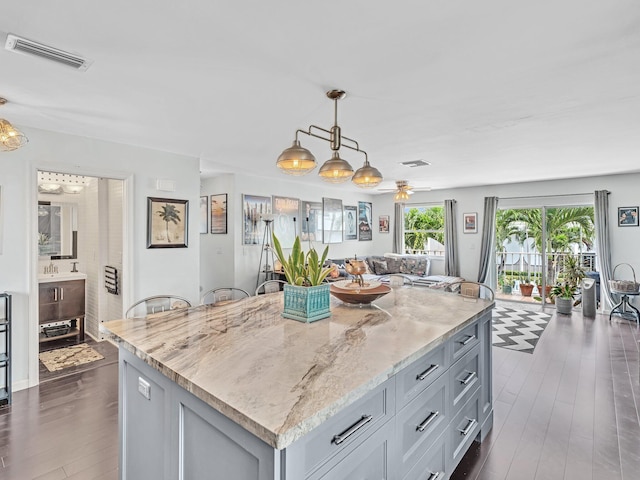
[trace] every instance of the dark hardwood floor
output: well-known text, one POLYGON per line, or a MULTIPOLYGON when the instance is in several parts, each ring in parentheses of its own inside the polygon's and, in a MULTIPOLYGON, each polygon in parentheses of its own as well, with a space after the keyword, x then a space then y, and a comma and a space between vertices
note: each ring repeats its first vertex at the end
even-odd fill
MULTIPOLYGON (((640 333, 635 324, 615 318, 610 325, 607 318, 584 319, 579 311, 570 317, 554 315, 532 355, 494 347, 494 429, 482 445, 474 444, 451 479, 515 480, 608 479, 634 480, 640 477, 640 421, 637 404, 640 400, 638 343, 640 333)), ((0 408, 0 480, 45 480, 74 479, 116 480, 118 475, 117 402, 117 364, 111 363, 93 369, 49 380, 35 388, 15 392, 13 406, 0 408)))
POLYGON ((452 476, 452 480, 496 480, 615 479, 634 480, 640 478, 640 420, 638 406, 640 399, 639 343, 640 333, 635 323, 614 317, 611 323, 603 315, 593 319, 583 318, 579 311, 570 316, 558 315, 554 315, 542 336, 533 354, 521 353, 497 347, 493 347, 494 401, 494 429, 481 445, 474 444, 452 476))

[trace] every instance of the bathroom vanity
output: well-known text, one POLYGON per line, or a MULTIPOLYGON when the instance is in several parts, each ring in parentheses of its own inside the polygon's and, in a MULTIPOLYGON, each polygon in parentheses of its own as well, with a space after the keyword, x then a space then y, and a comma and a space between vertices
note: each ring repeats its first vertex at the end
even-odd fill
POLYGON ((100 329, 120 345, 120 476, 122 480, 224 478, 239 480, 330 480, 351 479, 444 480, 449 477, 475 438, 482 441, 493 425, 491 382, 491 302, 420 288, 397 288, 370 306, 349 306, 332 297, 331 318, 308 324, 282 318, 283 294, 261 295, 221 307, 203 306, 155 314, 148 317, 105 322, 100 329))
POLYGON ((39 279, 39 323, 40 327, 39 340, 42 343, 66 338, 77 337, 78 342, 84 341, 85 299, 85 287, 86 275, 82 273, 64 273, 62 274, 40 274, 39 279))

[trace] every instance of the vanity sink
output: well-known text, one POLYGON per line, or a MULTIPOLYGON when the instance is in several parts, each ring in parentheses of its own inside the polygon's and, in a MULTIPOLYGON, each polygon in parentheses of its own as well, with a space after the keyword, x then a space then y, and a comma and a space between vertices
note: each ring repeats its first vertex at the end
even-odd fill
POLYGON ((38 278, 39 283, 54 282, 58 281, 77 280, 86 279, 87 277, 86 273, 76 272, 61 272, 63 273, 46 274, 40 273, 38 278))

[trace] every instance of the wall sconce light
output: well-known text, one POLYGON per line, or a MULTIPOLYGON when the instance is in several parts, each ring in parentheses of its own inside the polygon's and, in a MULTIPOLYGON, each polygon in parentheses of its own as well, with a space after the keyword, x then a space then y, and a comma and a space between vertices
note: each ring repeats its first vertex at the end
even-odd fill
POLYGON ((330 142, 330 147, 333 153, 331 158, 322 165, 318 173, 323 180, 332 183, 343 183, 350 178, 355 185, 362 188, 372 188, 378 185, 383 179, 381 173, 369 163, 367 153, 361 149, 356 141, 342 135, 337 120, 337 101, 347 96, 343 90, 332 90, 327 93, 327 97, 334 101, 334 125, 328 130, 311 124, 307 130, 297 130, 292 146, 284 150, 277 160, 276 164, 283 173, 298 176, 306 174, 316 168, 316 160, 313 154, 301 145, 298 139, 298 133, 304 134, 330 142), (349 163, 340 157, 339 149, 343 147, 365 154, 365 161, 363 166, 355 172, 349 163))
MULTIPOLYGON (((23 146, 28 142, 28 138, 18 130, 7 120, 0 118, 0 151, 13 151, 23 146)), ((8 101, 4 98, 0 97, 0 106, 5 105, 8 101)))

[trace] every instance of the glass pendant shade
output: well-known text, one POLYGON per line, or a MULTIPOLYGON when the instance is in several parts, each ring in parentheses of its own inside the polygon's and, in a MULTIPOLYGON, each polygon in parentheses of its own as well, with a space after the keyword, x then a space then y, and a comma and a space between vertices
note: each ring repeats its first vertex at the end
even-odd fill
POLYGON ((376 168, 371 166, 367 160, 364 165, 356 171, 351 180, 357 186, 361 188, 371 188, 375 187, 381 183, 383 179, 382 175, 376 168))
POLYGON ((316 167, 316 159, 310 151, 300 145, 299 141, 295 140, 292 145, 292 146, 284 150, 278 158, 276 164, 279 169, 284 173, 295 176, 299 176, 307 174, 316 167))
POLYGON ((404 190, 400 190, 395 194, 394 199, 395 202, 403 202, 409 200, 409 196, 408 192, 404 190))
POLYGON ((340 158, 338 150, 333 152, 333 157, 325 162, 320 169, 318 173, 323 180, 332 183, 345 183, 354 173, 352 166, 345 160, 340 158))
POLYGON ((26 136, 16 129, 15 129, 11 123, 4 119, 0 119, 0 151, 10 151, 15 150, 26 144, 28 140, 26 136))

